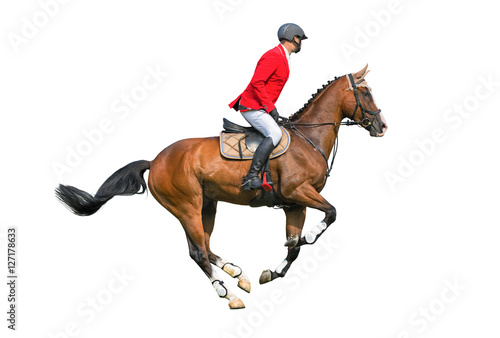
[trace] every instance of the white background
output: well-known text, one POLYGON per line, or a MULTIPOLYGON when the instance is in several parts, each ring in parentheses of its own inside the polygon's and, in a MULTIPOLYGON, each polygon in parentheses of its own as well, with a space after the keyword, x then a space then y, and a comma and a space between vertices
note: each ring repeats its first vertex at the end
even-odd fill
MULTIPOLYGON (((14 33, 21 37, 24 24, 42 11, 40 2, 25 0, 1 4, 0 80, 2 205, 0 220, 1 257, 0 318, 2 336, 15 337, 79 337, 256 337, 316 335, 322 337, 445 337, 498 336, 500 286, 497 206, 499 185, 498 138, 500 83, 497 14, 489 1, 309 1, 215 0, 167 1, 67 1, 31 37, 17 47, 10 41, 14 33), (317 88, 333 77, 360 70, 367 62, 372 70, 367 79, 390 127, 385 137, 376 140, 357 127, 342 127, 336 164, 323 194, 338 210, 338 219, 314 247, 305 247, 286 278, 263 286, 257 284, 261 270, 276 267, 286 255, 283 211, 220 204, 211 249, 242 267, 252 281, 252 294, 245 294, 224 274, 225 283, 245 301, 246 310, 230 311, 225 300, 219 300, 205 275, 190 258, 181 225, 150 196, 116 197, 92 217, 76 217, 55 199, 53 189, 61 182, 94 193, 109 175, 129 162, 141 159, 151 160, 165 147, 181 138, 218 135, 223 116, 242 123, 242 118, 227 106, 247 85, 259 56, 277 44, 276 31, 283 22, 299 23, 309 37, 300 53, 292 56, 290 78, 276 106, 283 116, 297 111, 317 88), (18 331, 7 330, 6 228, 18 226, 18 331), (143 82, 148 66, 169 73, 125 119, 111 106, 143 82), (86 139, 83 132, 96 129, 105 118, 113 121, 112 128, 78 163, 59 176, 54 169, 55 164, 67 165, 68 153, 86 139), (91 297, 99 297, 107 303, 91 318, 80 313, 91 297), (134 277, 109 299, 108 285, 116 280, 112 271, 134 277), (431 138, 435 129, 441 130, 441 142, 428 143, 427 155, 416 144, 431 138), (357 50, 349 56, 340 48, 348 44, 357 50), (400 181, 389 185, 387 175, 399 176, 400 181), (458 114, 459 106, 466 104, 466 118, 458 114), (493 82, 489 92, 480 80, 493 82)), ((320 212, 308 212, 307 230, 324 217, 320 212)))

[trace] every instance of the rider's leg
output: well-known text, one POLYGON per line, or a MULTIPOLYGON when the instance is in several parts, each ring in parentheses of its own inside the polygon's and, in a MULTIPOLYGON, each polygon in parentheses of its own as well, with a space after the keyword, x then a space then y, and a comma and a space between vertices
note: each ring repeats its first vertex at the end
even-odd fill
POLYGON ((254 154, 250 168, 247 175, 243 180, 242 186, 246 189, 258 189, 262 187, 263 181, 259 178, 259 174, 263 166, 268 159, 274 147, 271 137, 266 137, 261 143, 258 147, 254 154))
POLYGON ((262 187, 262 179, 259 178, 259 174, 269 157, 274 148, 279 144, 282 136, 282 131, 276 122, 268 113, 263 110, 253 111, 243 112, 242 115, 251 125, 266 137, 256 150, 249 171, 242 184, 245 189, 257 189, 262 187))

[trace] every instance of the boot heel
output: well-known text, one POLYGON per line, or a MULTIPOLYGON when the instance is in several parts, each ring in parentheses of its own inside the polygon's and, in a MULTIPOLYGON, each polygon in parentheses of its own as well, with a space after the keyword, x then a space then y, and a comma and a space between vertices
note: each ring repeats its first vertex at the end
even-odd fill
POLYGON ((267 192, 269 192, 273 190, 273 188, 267 181, 267 174, 268 173, 264 172, 263 177, 263 181, 262 188, 267 192))

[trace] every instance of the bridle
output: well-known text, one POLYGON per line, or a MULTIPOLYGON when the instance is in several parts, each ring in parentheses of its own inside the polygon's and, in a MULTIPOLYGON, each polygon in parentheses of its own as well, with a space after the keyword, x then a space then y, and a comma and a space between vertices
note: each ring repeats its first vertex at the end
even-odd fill
MULTIPOLYGON (((351 122, 358 122, 354 124, 360 125, 364 127, 369 127, 372 123, 370 119, 368 119, 367 114, 374 116, 379 114, 381 112, 381 108, 376 111, 371 111, 364 108, 360 101, 358 91, 357 89, 358 85, 366 81, 363 76, 358 82, 355 82, 352 74, 348 74, 349 89, 347 91, 353 90, 354 95, 356 100, 356 105, 353 113, 350 118, 351 122), (363 117, 361 121, 353 121, 358 108, 359 107, 362 113, 362 117, 363 117)), ((352 125, 351 123, 347 125, 352 125)))
POLYGON ((326 185, 326 180, 330 175, 338 147, 338 127, 341 125, 345 125, 349 126, 356 125, 367 128, 372 125, 372 121, 368 119, 367 114, 373 116, 378 115, 381 111, 381 109, 374 111, 367 110, 361 103, 359 98, 358 89, 357 90, 358 85, 366 81, 363 76, 358 82, 355 82, 352 74, 348 74, 346 75, 349 85, 348 91, 352 90, 355 96, 356 104, 354 111, 348 121, 320 123, 295 123, 284 117, 279 117, 281 120, 280 125, 293 130, 312 145, 322 156, 325 160, 327 167, 325 178, 325 183, 326 185), (296 126, 315 127, 326 126, 331 124, 335 129, 335 141, 332 153, 331 163, 329 165, 327 156, 319 147, 314 144, 314 142, 296 128, 296 126), (354 118, 358 108, 362 111, 362 121, 355 121, 354 118))

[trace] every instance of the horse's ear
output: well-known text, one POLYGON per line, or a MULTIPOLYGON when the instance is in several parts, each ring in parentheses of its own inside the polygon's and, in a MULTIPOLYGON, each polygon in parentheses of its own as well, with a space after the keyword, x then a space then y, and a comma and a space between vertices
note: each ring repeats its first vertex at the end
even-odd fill
POLYGON ((364 68, 355 74, 355 78, 360 79, 360 78, 364 78, 369 71, 368 69, 367 71, 368 65, 368 63, 364 68))

